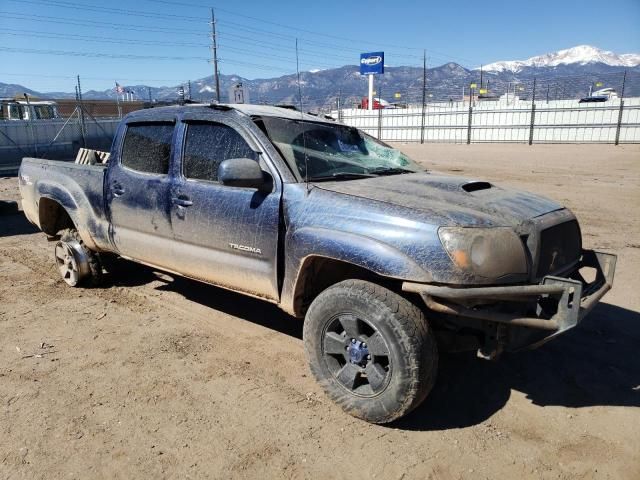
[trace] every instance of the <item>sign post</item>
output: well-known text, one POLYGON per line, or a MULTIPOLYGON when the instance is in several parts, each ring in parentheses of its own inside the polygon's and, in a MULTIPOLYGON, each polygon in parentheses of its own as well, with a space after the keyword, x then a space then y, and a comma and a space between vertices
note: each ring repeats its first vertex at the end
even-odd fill
POLYGON ((373 110, 373 101, 374 75, 372 74, 368 74, 368 110, 373 110))
POLYGON ((360 58, 360 75, 368 75, 368 99, 367 110, 373 110, 374 102, 373 96, 374 94, 374 75, 380 74, 384 74, 384 52, 372 52, 368 53, 361 53, 360 58))

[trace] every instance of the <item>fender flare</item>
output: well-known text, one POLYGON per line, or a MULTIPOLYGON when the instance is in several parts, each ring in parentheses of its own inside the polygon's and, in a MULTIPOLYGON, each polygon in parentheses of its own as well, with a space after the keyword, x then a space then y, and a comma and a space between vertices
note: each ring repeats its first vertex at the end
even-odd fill
MULTIPOLYGON (((57 183, 46 181, 37 182, 36 191, 39 199, 38 203, 40 206, 40 200, 44 198, 57 203, 67 214, 78 231, 83 241, 88 248, 95 249, 96 245, 89 229, 89 221, 80 219, 80 209, 78 203, 70 191, 57 183)), ((37 214, 40 217, 40 207, 37 214)), ((90 207, 87 200, 87 207, 90 207)), ((40 218, 38 220, 40 225, 40 218)))
POLYGON ((295 298, 299 283, 304 276, 305 263, 311 258, 322 258, 339 261, 359 267, 376 275, 393 279, 423 283, 431 282, 431 275, 405 254, 392 246, 369 237, 347 232, 318 227, 303 227, 287 235, 285 250, 287 253, 285 261, 285 275, 281 298, 282 308, 291 313, 295 311, 295 298))

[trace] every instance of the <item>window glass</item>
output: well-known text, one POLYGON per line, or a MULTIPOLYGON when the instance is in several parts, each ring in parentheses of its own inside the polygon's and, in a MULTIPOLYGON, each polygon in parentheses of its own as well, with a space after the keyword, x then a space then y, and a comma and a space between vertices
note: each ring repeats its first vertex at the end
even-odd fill
POLYGON ((16 120, 20 120, 24 119, 24 109, 22 105, 16 104, 10 104, 9 107, 9 118, 12 119, 16 120))
POLYGON ((169 169, 169 162, 171 147, 171 140, 174 127, 174 123, 164 123, 132 124, 128 126, 124 142, 121 159, 122 165, 134 170, 147 173, 163 174, 167 174, 169 169))
POLYGON ((54 110, 52 106, 48 105, 37 105, 33 107, 35 114, 36 119, 50 119, 54 118, 54 110))
POLYGON ((188 125, 187 129, 183 165, 183 170, 185 178, 213 181, 218 181, 218 167, 222 161, 234 158, 249 158, 257 160, 256 154, 236 130, 226 125, 215 123, 194 123, 188 125))

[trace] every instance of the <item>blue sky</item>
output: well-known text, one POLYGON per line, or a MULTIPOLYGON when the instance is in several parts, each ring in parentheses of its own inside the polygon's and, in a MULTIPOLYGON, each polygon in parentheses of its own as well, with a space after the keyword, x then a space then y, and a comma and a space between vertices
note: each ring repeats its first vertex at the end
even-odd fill
POLYGON ((301 70, 320 69, 357 63, 359 51, 385 50, 387 65, 421 65, 422 48, 427 50, 428 63, 432 66, 452 61, 471 67, 499 60, 520 59, 581 44, 588 44, 619 53, 640 52, 640 0, 581 1, 539 0, 533 2, 442 1, 296 1, 126 0, 0 0, 0 82, 21 84, 40 91, 73 91, 75 73, 81 75, 83 89, 108 89, 116 79, 122 84, 174 85, 211 74, 209 42, 209 7, 215 7, 218 24, 222 73, 234 73, 250 78, 267 78, 295 72, 295 39, 299 38, 301 70))

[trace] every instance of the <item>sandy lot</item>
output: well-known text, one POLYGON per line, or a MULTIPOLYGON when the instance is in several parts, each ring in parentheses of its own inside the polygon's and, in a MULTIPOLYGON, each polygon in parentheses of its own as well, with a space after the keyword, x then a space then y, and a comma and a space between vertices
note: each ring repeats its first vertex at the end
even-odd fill
MULTIPOLYGON (((301 340, 302 325, 270 305, 123 261, 101 289, 79 290, 66 287, 54 269, 53 246, 20 215, 0 215, 0 479, 113 478, 340 478, 425 479, 564 478, 640 479, 640 206, 640 146, 404 145, 399 146, 432 169, 484 179, 549 195, 573 208, 581 221, 586 246, 619 254, 615 288, 576 330, 535 351, 505 356, 496 364, 478 360, 472 355, 445 355, 434 392, 419 409, 392 426, 373 426, 347 416, 325 398, 307 371, 301 340)), ((0 179, 0 200, 17 199, 16 178, 0 179)))

